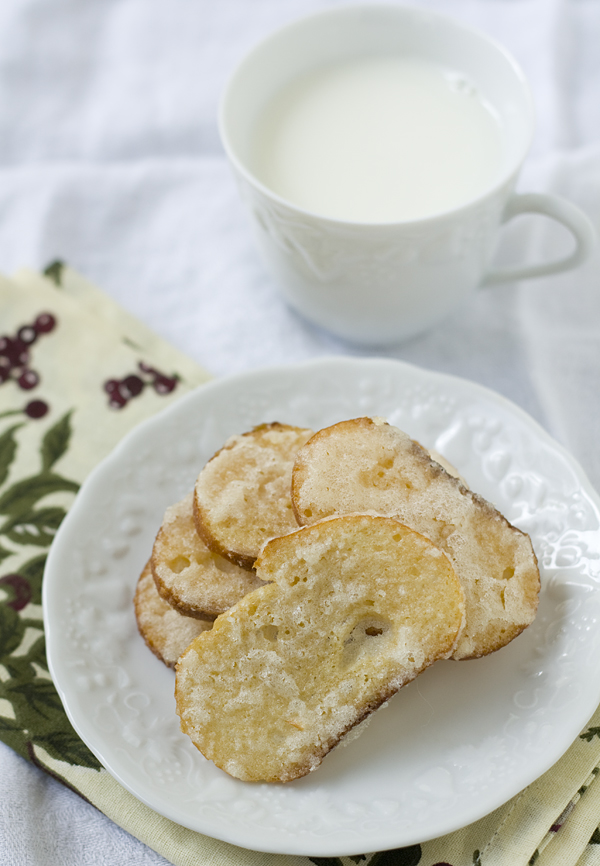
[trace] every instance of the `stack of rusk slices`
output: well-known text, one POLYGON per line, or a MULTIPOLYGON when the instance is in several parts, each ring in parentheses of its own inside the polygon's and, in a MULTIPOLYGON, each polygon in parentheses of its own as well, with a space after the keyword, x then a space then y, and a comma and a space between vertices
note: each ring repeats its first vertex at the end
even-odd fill
POLYGON ((438 659, 476 659, 507 645, 535 619, 540 586, 538 565, 529 537, 509 523, 495 508, 408 435, 381 419, 363 417, 339 423, 316 432, 275 422, 230 438, 201 470, 193 492, 168 509, 136 591, 135 608, 139 629, 147 644, 167 665, 176 667, 176 704, 182 727, 203 755, 235 778, 247 781, 288 782, 315 769, 327 753, 388 699, 438 659))

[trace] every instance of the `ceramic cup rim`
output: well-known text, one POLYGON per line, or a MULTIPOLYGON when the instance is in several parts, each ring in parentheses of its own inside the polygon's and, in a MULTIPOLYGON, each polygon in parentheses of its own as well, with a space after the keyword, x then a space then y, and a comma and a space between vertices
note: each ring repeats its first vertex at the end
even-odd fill
POLYGON ((495 196, 515 181, 532 142, 535 126, 535 114, 532 93, 527 79, 520 65, 511 53, 497 40, 482 31, 446 14, 403 4, 397 5, 386 3, 351 3, 309 14, 293 20, 269 33, 244 54, 228 77, 219 102, 218 115, 219 135, 227 157, 236 170, 249 184, 278 205, 311 220, 334 226, 359 227, 365 230, 398 226, 424 225, 444 219, 452 218, 483 201, 495 196), (527 132, 523 137, 523 144, 497 179, 458 205, 415 218, 368 221, 331 217, 297 204, 279 195, 260 181, 237 153, 228 131, 228 104, 237 85, 248 65, 256 61, 264 51, 281 39, 285 39, 295 30, 358 12, 365 15, 388 13, 397 17, 408 16, 478 39, 503 59, 512 72, 521 89, 527 132))

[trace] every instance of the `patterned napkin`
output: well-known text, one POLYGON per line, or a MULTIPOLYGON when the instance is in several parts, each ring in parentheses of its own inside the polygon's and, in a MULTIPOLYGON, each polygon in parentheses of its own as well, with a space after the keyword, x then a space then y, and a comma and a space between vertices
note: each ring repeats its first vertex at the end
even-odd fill
POLYGON ((41 275, 26 270, 0 282, 0 738, 29 761, 81 794, 118 824, 177 866, 212 864, 219 866, 351 866, 527 866, 600 866, 600 782, 594 782, 600 770, 600 709, 562 759, 539 780, 485 819, 443 838, 397 850, 338 858, 292 857, 247 851, 192 832, 152 812, 116 782, 72 730, 49 675, 45 656, 41 601, 41 585, 45 560, 52 538, 86 475, 133 426, 208 379, 207 374, 129 315, 77 273, 57 261, 41 275))

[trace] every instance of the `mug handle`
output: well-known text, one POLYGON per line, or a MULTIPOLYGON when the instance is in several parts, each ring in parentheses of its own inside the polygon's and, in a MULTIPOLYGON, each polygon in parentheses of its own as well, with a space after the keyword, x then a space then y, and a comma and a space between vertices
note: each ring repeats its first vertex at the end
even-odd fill
POLYGON ((593 224, 583 211, 570 202, 557 196, 541 193, 529 193, 525 194, 514 194, 508 203, 504 213, 502 222, 506 222, 519 214, 528 213, 538 213, 554 219, 566 227, 574 237, 576 244, 574 252, 563 258, 546 263, 491 270, 483 277, 482 286, 490 285, 559 273, 575 268, 588 258, 596 243, 596 234, 593 224))

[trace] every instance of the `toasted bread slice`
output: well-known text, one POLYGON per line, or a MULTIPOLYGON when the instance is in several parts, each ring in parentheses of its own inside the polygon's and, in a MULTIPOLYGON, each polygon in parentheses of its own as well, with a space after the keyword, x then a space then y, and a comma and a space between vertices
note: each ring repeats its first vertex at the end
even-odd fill
POLYGON ((234 436, 213 456, 200 473, 195 487, 194 512, 198 533, 211 550, 243 568, 252 569, 261 546, 268 540, 297 528, 290 500, 291 472, 297 450, 313 435, 311 430, 275 423, 261 425, 246 433, 234 436))
POLYGON ((191 618, 182 615, 168 605, 158 594, 152 574, 150 561, 148 561, 138 580, 134 597, 134 609, 139 632, 152 652, 166 665, 173 668, 178 658, 196 636, 212 627, 212 623, 191 618))
POLYGON ((151 561, 153 574, 158 592, 164 600, 182 614, 211 621, 237 602, 247 593, 263 584, 254 573, 243 569, 209 550, 196 532, 192 506, 193 494, 191 493, 182 500, 167 509, 153 546, 151 561))
POLYGON ((182 728, 205 756, 232 776, 247 781, 286 782, 313 771, 341 738, 428 666, 452 653, 464 620, 463 590, 446 556, 421 535, 386 517, 354 515, 326 520, 268 542, 256 562, 257 574, 268 583, 244 598, 190 645, 177 664, 176 700, 182 728))
POLYGON ((352 512, 372 512, 394 517, 424 535, 447 553, 463 586, 466 600, 466 626, 454 655, 456 659, 481 657, 506 645, 533 621, 537 609, 540 581, 536 557, 529 537, 509 523, 492 505, 449 474, 416 442, 403 432, 378 419, 357 418, 320 430, 298 453, 293 472, 292 501, 299 524, 310 524, 330 515, 352 512))

